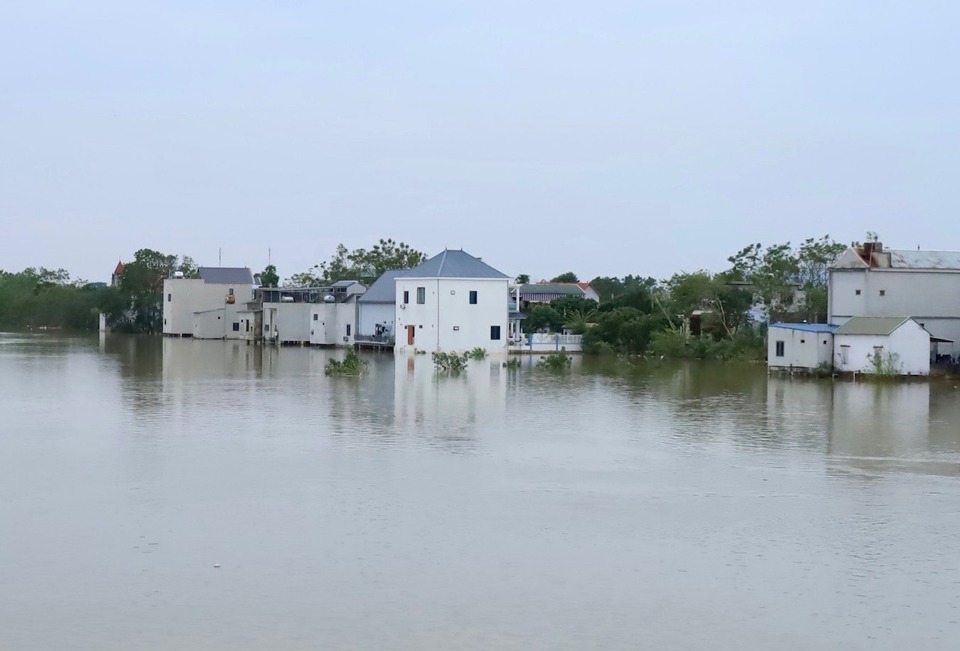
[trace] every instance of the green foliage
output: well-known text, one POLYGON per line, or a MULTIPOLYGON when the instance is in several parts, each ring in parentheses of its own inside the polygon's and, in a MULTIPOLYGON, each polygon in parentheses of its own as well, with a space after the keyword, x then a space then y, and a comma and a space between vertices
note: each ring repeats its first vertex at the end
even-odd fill
POLYGON ((730 337, 718 339, 708 336, 692 337, 681 331, 669 329, 655 333, 651 340, 649 350, 655 356, 678 359, 697 359, 759 361, 765 353, 765 343, 762 335, 751 329, 745 329, 730 337))
POLYGON ((832 363, 828 361, 819 364, 812 370, 811 374, 816 377, 821 378, 829 377, 833 375, 834 371, 834 367, 832 363))
POLYGON ((577 275, 573 272, 565 272, 551 279, 551 282, 558 283, 578 283, 579 279, 577 275))
POLYGON ((530 284, 530 278, 529 274, 521 274, 516 277, 515 282, 517 285, 530 284))
POLYGON ((477 347, 464 354, 469 358, 478 361, 485 359, 487 356, 487 351, 481 347, 477 347))
POLYGON ((468 354, 464 354, 440 352, 432 352, 432 360, 435 366, 438 371, 457 373, 466 369, 469 358, 468 354))
POLYGON ((100 284, 71 279, 69 273, 63 269, 51 270, 42 268, 27 268, 23 272, 13 273, 0 271, 0 328, 9 329, 42 328, 62 328, 70 330, 95 330, 98 326, 99 306, 107 302, 108 298, 117 294, 117 290, 100 284))
POLYGON ((562 328, 564 321, 563 316, 549 304, 535 304, 527 311, 527 317, 523 323, 525 332, 537 332, 541 331, 554 332, 558 331, 562 328))
POLYGON ((125 264, 120 281, 119 298, 108 297, 105 305, 101 306, 107 317, 108 325, 115 330, 124 332, 155 333, 162 332, 162 300, 163 282, 175 271, 182 271, 185 277, 197 277, 198 267, 190 257, 164 254, 151 249, 140 249, 135 253, 134 261, 125 264))
POLYGON ((583 345, 586 351, 600 351, 600 344, 606 344, 619 352, 630 354, 641 354, 645 351, 653 333, 661 329, 665 324, 662 316, 654 314, 645 314, 636 308, 620 307, 600 314, 598 322, 583 335, 583 345))
POLYGON ((881 377, 893 377, 899 375, 902 367, 900 360, 899 354, 892 352, 885 352, 880 348, 875 348, 873 353, 866 356, 870 365, 869 374, 881 377))
POLYGON ((349 251, 343 243, 339 244, 330 260, 318 264, 305 272, 295 274, 288 279, 287 284, 301 287, 327 285, 342 280, 349 279, 358 280, 365 283, 371 283, 388 270, 413 268, 426 260, 425 254, 412 248, 403 242, 398 243, 391 239, 381 239, 370 250, 360 248, 349 251))
POLYGON ((279 277, 275 265, 270 264, 266 266, 264 270, 259 275, 261 287, 278 287, 279 283, 279 277))
POLYGON ((329 359, 325 365, 325 375, 348 376, 356 376, 362 374, 367 366, 367 362, 361 359, 355 350, 350 349, 343 360, 329 359))
MULTIPOLYGON (((608 277, 598 277, 590 281, 590 285, 599 294, 601 305, 609 301, 623 297, 629 294, 636 294, 649 297, 650 293, 658 285, 654 278, 642 278, 638 276, 629 275, 622 278, 608 277)), ((632 303, 620 303, 617 307, 629 306, 643 308, 632 303)))
POLYGON ((537 367, 553 371, 562 371, 570 368, 572 361, 572 356, 568 354, 565 348, 561 348, 559 352, 542 357, 537 363, 537 367))
POLYGON ((503 362, 502 366, 506 368, 515 369, 519 369, 521 366, 521 360, 517 357, 511 357, 504 362, 503 362))

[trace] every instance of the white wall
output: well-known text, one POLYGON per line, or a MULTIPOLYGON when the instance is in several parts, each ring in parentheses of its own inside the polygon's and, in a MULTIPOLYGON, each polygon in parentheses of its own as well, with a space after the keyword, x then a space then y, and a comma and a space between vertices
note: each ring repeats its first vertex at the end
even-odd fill
POLYGON ((375 326, 379 324, 388 326, 390 334, 395 333, 396 308, 395 304, 382 303, 371 303, 359 302, 359 318, 357 326, 358 330, 362 335, 371 336, 376 335, 376 330, 375 326))
POLYGON ((928 375, 930 366, 930 345, 929 334, 915 322, 910 319, 888 336, 872 335, 847 335, 837 334, 834 338, 834 365, 839 371, 868 373, 873 370, 872 358, 876 347, 882 347, 882 353, 885 359, 888 352, 897 355, 896 365, 901 375, 928 375), (846 361, 844 361, 844 349, 846 349, 846 361))
POLYGON ((828 322, 841 325, 852 316, 895 316, 912 317, 923 324, 932 336, 951 340, 954 344, 940 344, 940 352, 956 355, 960 352, 960 271, 921 271, 896 269, 836 270, 831 271, 828 322))
POLYGON ((794 368, 813 369, 823 363, 830 363, 833 355, 833 334, 828 332, 812 332, 771 326, 768 330, 768 368, 794 368), (784 354, 781 358, 776 356, 776 341, 784 341, 784 354))
POLYGON ((229 326, 226 325, 226 312, 223 308, 194 313, 191 333, 194 338, 201 339, 221 339, 225 338, 229 326))
POLYGON ((402 277, 397 279, 396 332, 396 350, 420 349, 430 351, 466 351, 480 346, 489 352, 506 352, 508 343, 508 279, 419 279, 402 277), (415 341, 413 346, 407 346, 408 338, 406 328, 409 324, 415 326, 415 341), (425 304, 417 304, 417 287, 425 287, 425 304), (491 326, 500 326, 499 340, 491 340, 491 326), (477 304, 469 304, 469 291, 477 291, 477 304), (409 291, 409 304, 403 305, 403 291, 409 291))
POLYGON ((311 327, 310 336, 310 344, 320 345, 353 346, 356 330, 356 303, 334 303, 312 304, 310 323, 311 327))
POLYGON ((277 308, 275 320, 273 324, 279 333, 280 343, 297 343, 301 344, 310 342, 311 318, 311 310, 317 304, 307 303, 281 303, 264 304, 264 308, 268 306, 277 308))
MULTIPOLYGON (((246 302, 253 300, 253 287, 245 285, 219 284, 205 283, 202 279, 175 278, 165 279, 162 299, 163 311, 163 335, 192 336, 194 331, 194 313, 217 309, 224 309, 224 319, 228 325, 226 330, 228 338, 238 338, 232 328, 232 324, 238 321, 238 312, 246 309, 246 302), (234 293, 234 302, 230 305, 226 301, 231 289, 234 293)), ((215 338, 223 338, 223 334, 215 338)))

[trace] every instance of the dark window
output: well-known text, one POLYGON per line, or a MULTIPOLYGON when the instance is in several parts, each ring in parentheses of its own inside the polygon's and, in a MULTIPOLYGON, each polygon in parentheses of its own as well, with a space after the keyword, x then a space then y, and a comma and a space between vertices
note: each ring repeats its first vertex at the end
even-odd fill
POLYGON ((801 339, 800 342, 801 344, 805 343, 805 339, 801 339))
POLYGON ((469 304, 473 305, 477 304, 478 300, 478 292, 474 290, 469 292, 469 304))
POLYGON ((347 324, 346 327, 346 335, 349 337, 351 334, 352 327, 351 324, 347 324))
POLYGON ((409 304, 409 291, 404 290, 403 295, 403 304, 409 304))
POLYGON ((855 291, 855 295, 861 295, 861 291, 860 289, 856 289, 855 291))
POLYGON ((417 287, 417 304, 425 304, 425 287, 417 287))
POLYGON ((235 322, 234 324, 233 322, 233 331, 238 332, 240 329, 239 325, 240 326, 239 322, 235 322))
POLYGON ((784 341, 776 341, 776 353, 775 353, 777 357, 783 357, 785 353, 785 346, 784 341))
POLYGON ((490 340, 501 340, 501 327, 497 325, 494 326, 491 326, 490 331, 490 340))
POLYGON ((318 314, 313 314, 313 320, 316 321, 318 320, 318 314))
POLYGON ((234 296, 234 290, 233 288, 229 288, 228 293, 229 296, 234 296))
POLYGON ((880 296, 885 296, 885 290, 882 289, 878 291, 880 296))
POLYGON ((171 302, 172 300, 172 294, 170 293, 168 293, 167 298, 168 302, 171 302))

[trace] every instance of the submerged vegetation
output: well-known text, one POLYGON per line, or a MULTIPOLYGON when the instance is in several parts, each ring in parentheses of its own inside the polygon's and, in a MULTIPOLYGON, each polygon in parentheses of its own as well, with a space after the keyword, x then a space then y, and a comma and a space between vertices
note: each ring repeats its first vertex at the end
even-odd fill
POLYGON ((466 369, 469 358, 467 353, 460 354, 456 353, 436 352, 432 352, 432 360, 437 371, 457 373, 466 369))
POLYGON ((468 358, 479 361, 484 359, 487 357, 487 353, 485 349, 480 347, 476 347, 465 354, 468 358))
POLYGON ((361 359, 355 350, 350 349, 343 360, 331 359, 328 360, 325 367, 325 374, 329 376, 331 375, 342 376, 357 376, 362 374, 367 366, 367 362, 361 359))
POLYGON ((568 354, 565 348, 561 348, 559 352, 547 355, 541 358, 537 363, 537 367, 553 371, 562 371, 570 368, 572 363, 572 356, 568 354))

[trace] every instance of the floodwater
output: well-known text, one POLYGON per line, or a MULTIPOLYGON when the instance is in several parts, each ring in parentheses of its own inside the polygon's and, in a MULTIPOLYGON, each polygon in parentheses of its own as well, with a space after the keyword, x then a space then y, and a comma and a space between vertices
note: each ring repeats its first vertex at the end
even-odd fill
POLYGON ((475 361, 461 377, 436 377, 429 358, 369 354, 369 373, 361 379, 324 377, 324 360, 343 351, 259 348, 233 343, 116 336, 82 338, 0 334, 0 650, 257 649, 955 649, 960 635, 960 390, 948 383, 869 384, 768 378, 763 367, 697 363, 620 364, 577 359, 572 370, 558 375, 534 367, 502 368, 500 360, 475 361))

